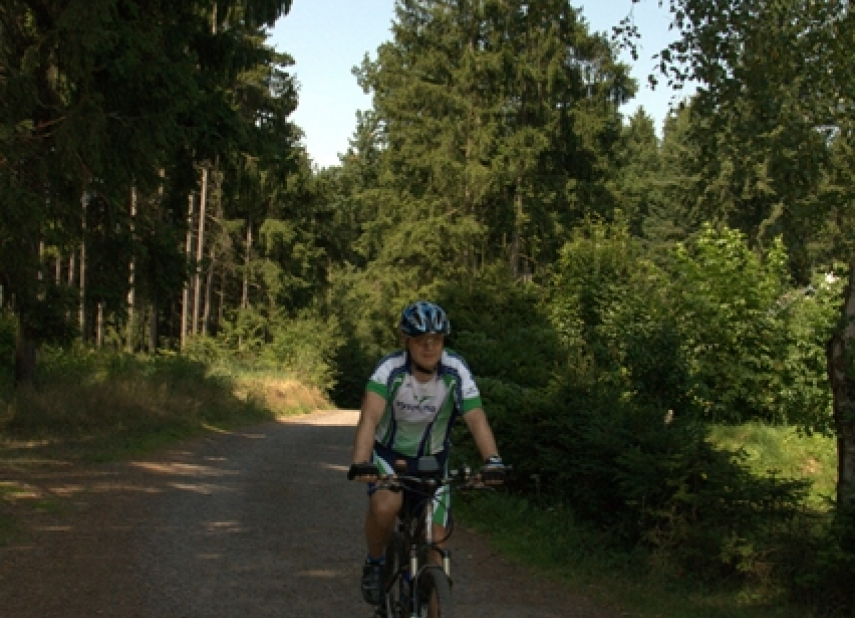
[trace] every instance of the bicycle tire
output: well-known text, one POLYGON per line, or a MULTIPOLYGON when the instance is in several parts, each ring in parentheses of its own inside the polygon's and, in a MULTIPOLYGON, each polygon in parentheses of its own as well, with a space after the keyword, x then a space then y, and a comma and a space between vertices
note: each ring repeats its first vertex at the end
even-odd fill
POLYGON ((386 596, 384 600, 385 611, 387 618, 409 618, 409 602, 407 593, 409 584, 402 575, 401 571, 408 561, 408 557, 403 536, 400 532, 395 531, 390 539, 386 552, 386 586, 392 583, 391 587, 387 589, 386 596))
POLYGON ((435 618, 451 618, 453 613, 451 587, 450 580, 443 570, 436 566, 430 566, 425 568, 419 576, 417 590, 418 597, 417 604, 417 617, 422 618, 431 618, 430 609, 430 604, 433 599, 438 610, 435 618))

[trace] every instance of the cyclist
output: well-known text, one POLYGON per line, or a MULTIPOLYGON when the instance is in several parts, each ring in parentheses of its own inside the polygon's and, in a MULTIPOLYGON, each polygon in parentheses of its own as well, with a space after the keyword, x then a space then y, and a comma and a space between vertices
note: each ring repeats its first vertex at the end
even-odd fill
MULTIPOLYGON (((484 461, 481 473, 486 483, 497 484, 503 483, 505 470, 483 407, 478 388, 464 359, 443 345, 452 329, 444 309, 432 302, 418 301, 405 308, 401 315, 399 327, 403 348, 384 357, 376 367, 367 384, 355 433, 349 479, 368 483, 369 507, 365 522, 367 553, 361 584, 363 599, 374 605, 381 604, 385 553, 403 498, 400 492, 377 490, 374 484, 380 474, 392 474, 396 461, 405 460, 412 473, 419 456, 435 455, 443 467, 447 466, 451 429, 458 417, 464 420, 484 461)), ((446 492, 437 496, 440 503, 434 521, 434 539, 443 539, 449 521, 450 495, 446 492)))

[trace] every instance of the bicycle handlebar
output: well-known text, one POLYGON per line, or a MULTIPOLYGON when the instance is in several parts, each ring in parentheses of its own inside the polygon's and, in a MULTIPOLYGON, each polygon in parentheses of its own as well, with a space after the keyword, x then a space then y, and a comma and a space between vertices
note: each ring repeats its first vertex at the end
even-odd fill
MULTIPOLYGON (((411 491, 417 488, 437 489, 443 486, 450 486, 454 489, 460 491, 486 489, 494 489, 503 483, 490 483, 483 481, 481 473, 473 474, 468 467, 463 470, 451 470, 447 476, 441 477, 403 475, 394 473, 393 474, 379 475, 376 484, 378 488, 397 490, 407 489, 411 491)), ((512 466, 504 466, 505 471, 510 471, 512 466)))

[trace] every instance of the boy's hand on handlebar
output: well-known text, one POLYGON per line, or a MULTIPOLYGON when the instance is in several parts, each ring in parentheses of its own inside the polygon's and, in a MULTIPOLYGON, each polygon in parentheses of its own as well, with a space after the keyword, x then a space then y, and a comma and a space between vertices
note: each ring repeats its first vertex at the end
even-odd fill
POLYGON ((371 462, 360 462, 358 463, 352 463, 348 472, 348 480, 356 480, 362 482, 376 482, 379 477, 379 471, 375 463, 371 462))
POLYGON ((506 474, 506 468, 500 456, 494 455, 486 459, 481 469, 481 480, 487 485, 500 485, 504 483, 506 474))

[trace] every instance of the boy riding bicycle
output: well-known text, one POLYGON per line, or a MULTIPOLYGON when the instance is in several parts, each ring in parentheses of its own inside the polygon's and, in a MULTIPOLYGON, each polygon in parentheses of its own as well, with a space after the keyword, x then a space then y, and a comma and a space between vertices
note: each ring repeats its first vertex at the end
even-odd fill
MULTIPOLYGON (((505 470, 474 379, 464 359, 444 346, 444 339, 452 330, 445 311, 433 302, 419 301, 407 307, 402 313, 399 325, 403 348, 384 357, 368 380, 355 433, 349 479, 368 483, 369 507, 365 522, 367 553, 361 585, 363 599, 374 605, 381 604, 385 553, 403 498, 402 493, 376 489, 374 484, 380 474, 392 474, 398 460, 404 460, 411 471, 420 456, 435 455, 442 466, 447 466, 451 430, 458 417, 464 420, 484 461, 482 472, 485 483, 496 484, 503 482, 505 470)), ((450 513, 450 494, 443 492, 437 496, 438 504, 433 523, 434 539, 445 539, 450 513)))

